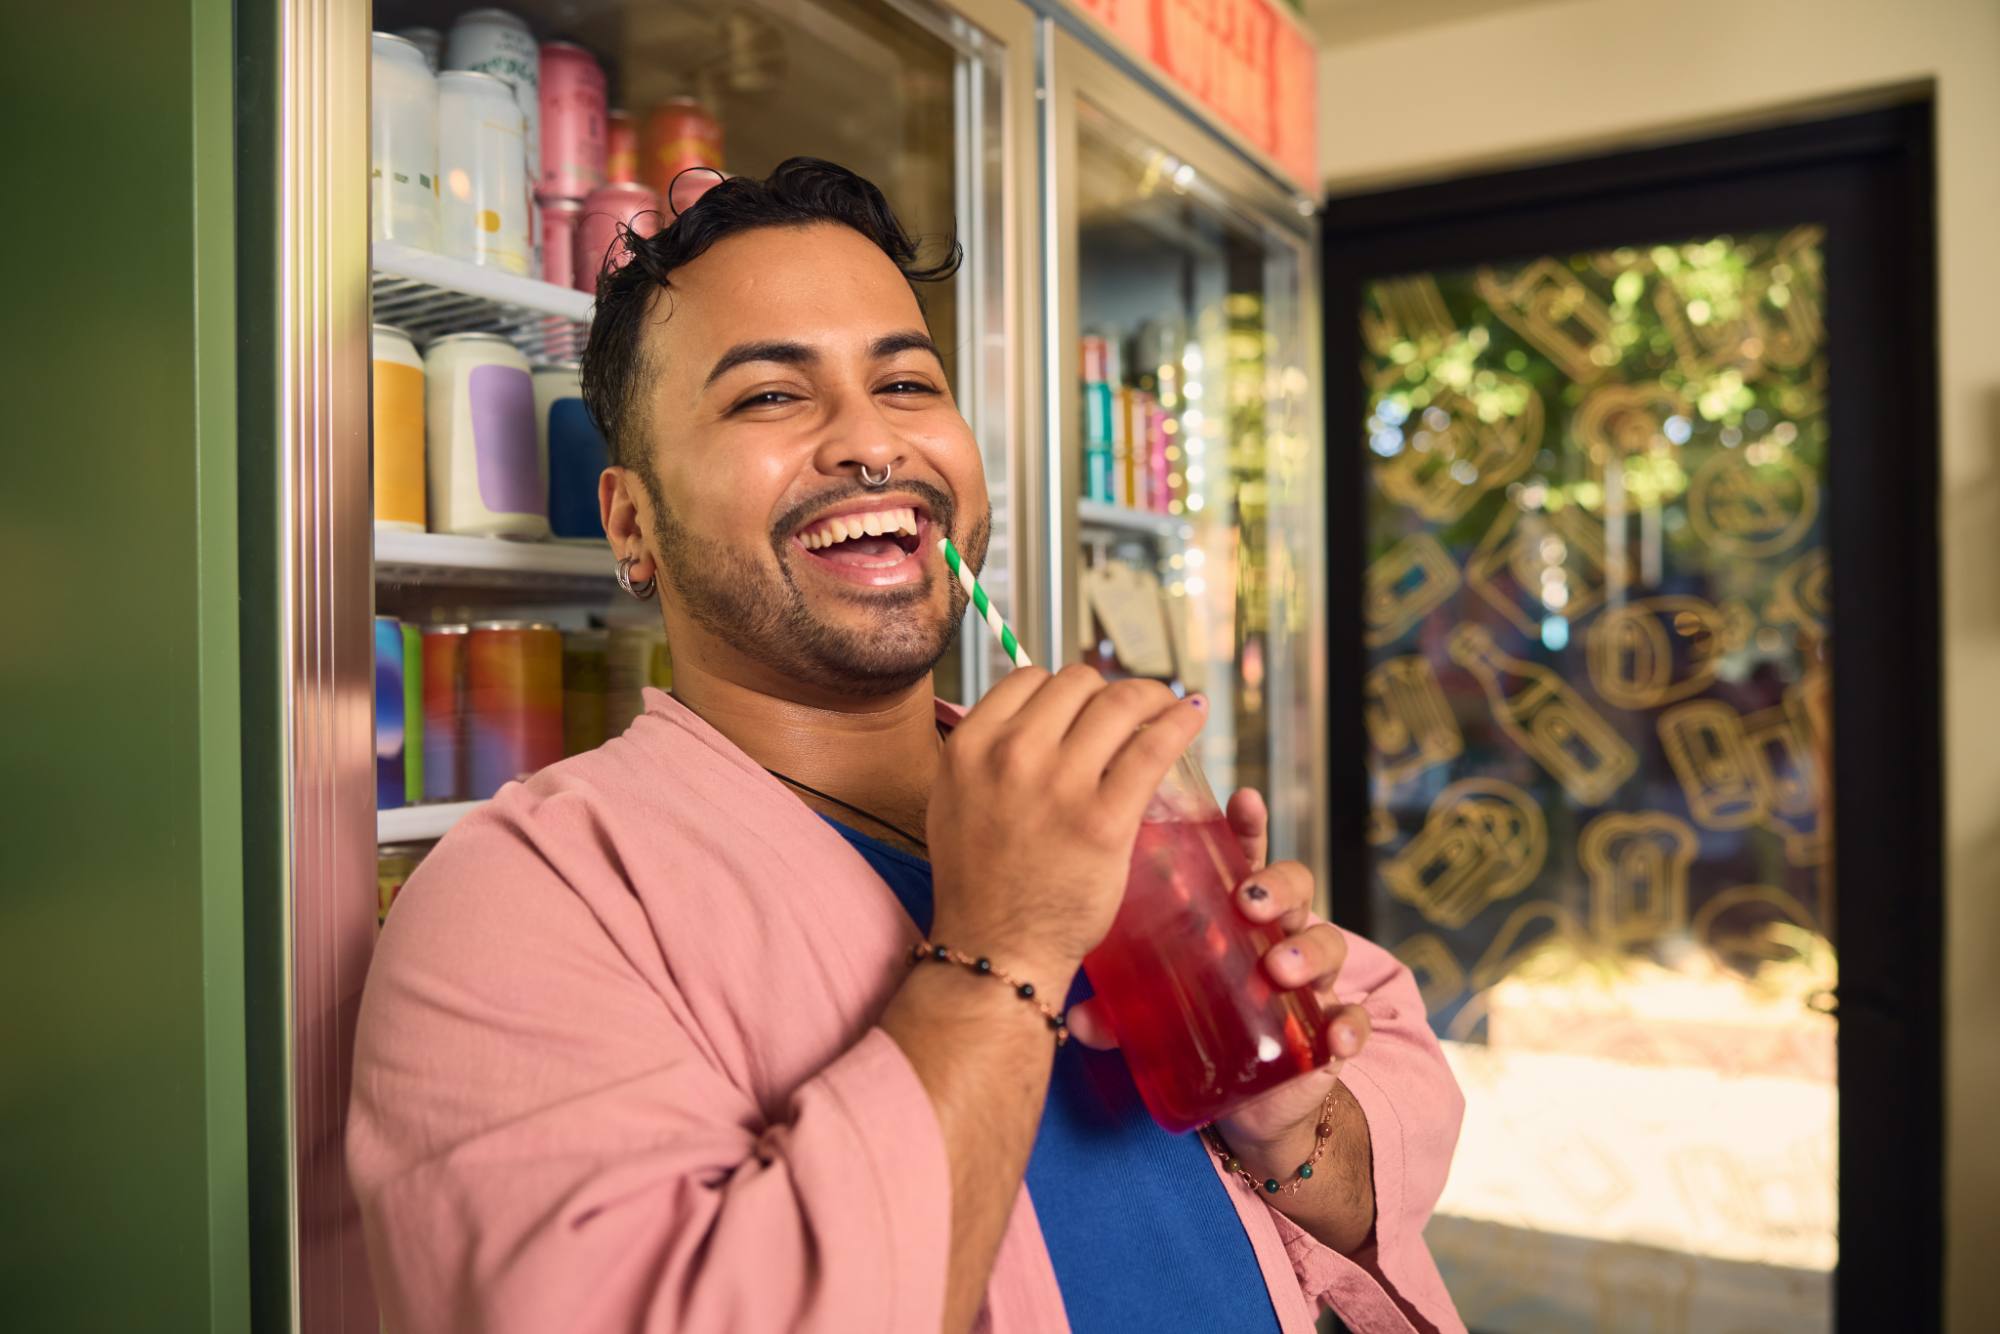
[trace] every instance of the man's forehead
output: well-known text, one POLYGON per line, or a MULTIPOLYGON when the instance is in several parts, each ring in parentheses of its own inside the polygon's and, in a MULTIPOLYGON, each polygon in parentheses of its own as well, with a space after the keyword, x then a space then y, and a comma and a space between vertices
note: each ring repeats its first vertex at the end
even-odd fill
POLYGON ((671 285, 655 296, 646 336, 661 372, 699 384, 713 358, 729 347, 749 340, 862 345, 894 330, 925 327, 921 309, 906 279, 882 249, 844 224, 818 223, 797 227, 761 228, 731 235, 671 274, 671 285))

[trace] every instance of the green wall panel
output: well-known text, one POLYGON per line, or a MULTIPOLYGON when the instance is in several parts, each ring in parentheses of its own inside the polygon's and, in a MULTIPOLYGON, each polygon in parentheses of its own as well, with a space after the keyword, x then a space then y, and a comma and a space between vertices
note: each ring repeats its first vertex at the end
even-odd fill
POLYGON ((162 0, 142 5, 5 5, 0 46, 12 54, 4 98, 12 192, 3 211, 8 290, 0 310, 9 409, 0 439, 0 557, 7 569, 0 674, 9 732, 0 754, 0 1249, 0 1324, 19 1330, 246 1330, 248 1325, 236 495, 235 285, 231 6, 224 0, 162 0))

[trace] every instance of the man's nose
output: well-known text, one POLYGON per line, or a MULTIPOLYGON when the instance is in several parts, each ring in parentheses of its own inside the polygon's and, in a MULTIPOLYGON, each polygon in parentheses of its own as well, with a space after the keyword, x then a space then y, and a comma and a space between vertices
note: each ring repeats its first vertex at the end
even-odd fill
POLYGON ((818 470, 829 476, 855 476, 860 469, 878 476, 904 462, 909 452, 868 393, 842 394, 825 422, 814 460, 818 470))

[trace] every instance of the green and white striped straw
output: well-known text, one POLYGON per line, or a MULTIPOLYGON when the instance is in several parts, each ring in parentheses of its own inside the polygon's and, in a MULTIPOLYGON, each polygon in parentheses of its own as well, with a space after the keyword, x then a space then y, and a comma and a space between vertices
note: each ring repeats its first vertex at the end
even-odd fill
POLYGON ((967 593, 972 604, 998 639, 1003 649, 1017 668, 1032 665, 1012 630, 990 600, 952 542, 948 537, 940 537, 939 544, 949 567, 967 593))

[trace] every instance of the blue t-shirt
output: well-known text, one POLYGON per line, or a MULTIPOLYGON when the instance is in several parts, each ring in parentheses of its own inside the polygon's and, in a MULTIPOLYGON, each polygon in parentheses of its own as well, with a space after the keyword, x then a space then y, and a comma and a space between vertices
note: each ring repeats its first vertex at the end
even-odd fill
MULTIPOLYGON (((1073 1040, 1058 1050, 1041 1126, 1026 1171, 1027 1183, 1074 1334, 1171 1334, 1175 1331, 1276 1334, 1279 1326, 1254 1250, 1198 1135, 1171 1136, 1150 1118, 1119 1053, 1094 1051, 1073 1040)), ((932 872, 928 862, 828 819, 892 889, 923 933, 928 934, 933 912, 932 872)), ((1073 1006, 1092 994, 1080 973, 1066 1002, 1073 1006)))

